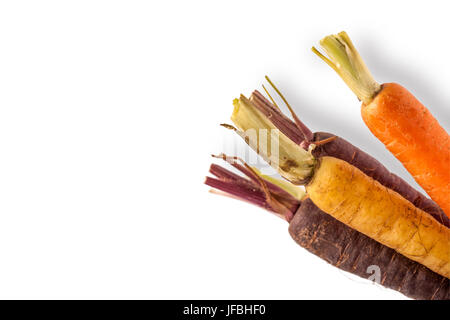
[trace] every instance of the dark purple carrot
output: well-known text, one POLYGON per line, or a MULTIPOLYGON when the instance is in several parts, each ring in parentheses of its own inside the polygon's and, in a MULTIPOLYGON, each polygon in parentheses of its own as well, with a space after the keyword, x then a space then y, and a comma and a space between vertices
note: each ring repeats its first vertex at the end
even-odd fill
POLYGON ((266 78, 287 105, 295 120, 294 122, 288 118, 259 92, 256 89, 251 95, 250 100, 258 109, 258 110, 269 118, 273 125, 294 142, 302 146, 307 149, 310 144, 315 144, 312 154, 317 158, 325 156, 331 156, 346 161, 359 169, 370 177, 398 193, 417 207, 428 213, 445 226, 450 228, 450 220, 441 208, 432 200, 412 187, 404 180, 390 171, 382 164, 377 160, 365 152, 350 143, 344 139, 329 133, 323 132, 312 133, 310 129, 300 121, 282 94, 270 80, 266 75, 266 78))
POLYGON ((255 179, 255 172, 250 172, 248 168, 238 165, 234 166, 250 178, 245 178, 235 174, 213 163, 209 171, 218 178, 208 177, 205 182, 208 185, 264 208, 280 216, 289 222, 289 232, 292 238, 301 246, 331 264, 343 270, 367 279, 371 277, 374 266, 379 272, 379 283, 385 287, 393 289, 411 298, 418 299, 446 300, 450 299, 450 280, 432 271, 419 263, 411 260, 357 231, 349 227, 317 208, 309 198, 298 199, 279 186, 261 177, 255 179), (273 199, 285 206, 283 212, 279 211, 279 207, 272 207, 273 199))
POLYGON ((310 199, 305 199, 289 225, 289 232, 292 238, 302 247, 340 269, 367 279, 374 267, 379 270, 380 284, 388 288, 393 289, 413 299, 428 300, 450 300, 450 280, 432 271, 421 264, 409 259, 392 249, 349 227, 317 208, 310 199))

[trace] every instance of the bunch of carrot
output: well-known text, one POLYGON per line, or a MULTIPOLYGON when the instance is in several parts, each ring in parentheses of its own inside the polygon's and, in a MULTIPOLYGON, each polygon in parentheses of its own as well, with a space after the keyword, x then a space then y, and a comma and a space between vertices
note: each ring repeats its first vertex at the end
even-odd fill
MULTIPOLYGON (((256 90, 248 100, 244 95, 234 101, 234 109, 231 119, 235 126, 223 125, 236 132, 291 184, 264 176, 246 164, 232 164, 248 177, 240 177, 216 165, 211 166, 211 173, 218 178, 207 178, 206 184, 277 213, 290 223, 289 232, 296 242, 310 251, 341 269, 364 277, 368 263, 378 265, 382 273, 381 284, 417 299, 450 299, 450 224, 449 220, 450 206, 450 140, 448 135, 426 108, 401 86, 394 84, 380 85, 376 83, 347 35, 328 36, 320 42, 330 59, 321 54, 313 47, 314 52, 335 69, 363 103, 362 116, 369 128, 404 165, 433 200, 413 188, 402 179, 387 170, 380 162, 340 137, 321 132, 314 133, 302 123, 277 87, 266 77, 269 82, 286 104, 294 120, 287 119, 266 89, 272 103, 256 90), (270 146, 262 147, 259 135, 250 139, 247 133, 251 130, 266 130, 277 137, 277 150, 270 146), (305 185, 306 195, 302 196, 295 185, 305 185)), ((236 158, 224 158, 229 161, 236 158)))

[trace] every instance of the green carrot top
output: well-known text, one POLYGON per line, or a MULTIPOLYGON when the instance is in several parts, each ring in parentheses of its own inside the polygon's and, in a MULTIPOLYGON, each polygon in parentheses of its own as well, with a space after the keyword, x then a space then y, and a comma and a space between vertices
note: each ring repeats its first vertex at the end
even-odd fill
POLYGON ((366 104, 370 103, 376 95, 381 90, 381 86, 374 79, 366 65, 351 41, 347 33, 343 31, 336 35, 331 35, 327 36, 320 41, 320 44, 325 51, 329 58, 328 58, 321 53, 313 46, 312 51, 320 57, 324 61, 333 68, 360 100, 366 104))

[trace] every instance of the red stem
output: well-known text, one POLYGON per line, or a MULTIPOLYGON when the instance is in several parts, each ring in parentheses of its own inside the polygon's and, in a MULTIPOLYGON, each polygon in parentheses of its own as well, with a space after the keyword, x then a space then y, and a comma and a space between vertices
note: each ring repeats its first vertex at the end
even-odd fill
POLYGON ((290 139, 294 142, 299 145, 305 145, 305 141, 309 145, 313 138, 313 134, 311 130, 299 120, 297 116, 293 112, 293 115, 296 119, 297 124, 291 120, 282 113, 268 100, 258 91, 256 89, 251 95, 250 99, 258 109, 261 112, 267 117, 268 117, 273 124, 284 134, 290 139))

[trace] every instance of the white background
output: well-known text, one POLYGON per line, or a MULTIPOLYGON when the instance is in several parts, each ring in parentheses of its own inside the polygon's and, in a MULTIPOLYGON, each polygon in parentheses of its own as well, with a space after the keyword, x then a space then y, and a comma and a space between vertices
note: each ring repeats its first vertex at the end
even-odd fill
POLYGON ((445 1, 376 1, 304 1, 5 1, 0 4, 0 298, 193 298, 306 299, 321 298, 402 299, 403 295, 354 278, 332 267, 295 244, 288 234, 286 223, 263 210, 241 202, 209 193, 203 181, 212 160, 209 155, 241 144, 240 140, 217 124, 229 121, 234 97, 260 87, 266 73, 277 83, 302 119, 315 131, 327 131, 340 135, 377 157, 390 169, 416 185, 402 167, 369 132, 360 118, 358 101, 336 74, 309 51, 324 35, 347 30, 378 82, 399 82, 412 91, 431 111, 446 129, 450 129, 450 72, 448 32, 450 25, 445 1))

